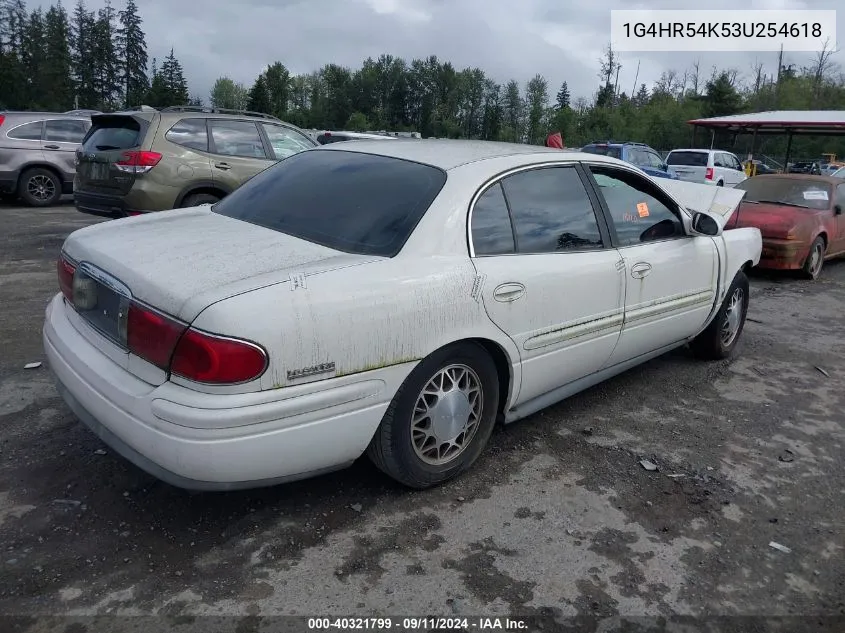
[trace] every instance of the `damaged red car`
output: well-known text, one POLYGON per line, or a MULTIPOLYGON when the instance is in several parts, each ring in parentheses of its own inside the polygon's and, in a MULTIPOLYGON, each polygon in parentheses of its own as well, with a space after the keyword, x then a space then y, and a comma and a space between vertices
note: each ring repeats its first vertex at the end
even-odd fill
POLYGON ((724 228, 755 227, 761 231, 764 246, 758 268, 785 270, 799 270, 810 279, 817 279, 822 269, 824 261, 845 254, 845 180, 828 176, 800 174, 774 174, 755 176, 737 184, 735 188, 746 192, 741 204, 724 228))

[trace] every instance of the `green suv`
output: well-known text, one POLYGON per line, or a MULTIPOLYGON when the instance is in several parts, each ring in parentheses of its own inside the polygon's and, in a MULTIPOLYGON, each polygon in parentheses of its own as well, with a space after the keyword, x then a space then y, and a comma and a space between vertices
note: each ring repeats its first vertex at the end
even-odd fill
POLYGON ((91 116, 92 125, 76 154, 76 173, 73 189, 76 208, 86 213, 121 217, 216 202, 275 162, 301 151, 318 146, 317 142, 301 130, 274 117, 254 112, 186 106, 158 109, 142 106, 135 110, 91 116))

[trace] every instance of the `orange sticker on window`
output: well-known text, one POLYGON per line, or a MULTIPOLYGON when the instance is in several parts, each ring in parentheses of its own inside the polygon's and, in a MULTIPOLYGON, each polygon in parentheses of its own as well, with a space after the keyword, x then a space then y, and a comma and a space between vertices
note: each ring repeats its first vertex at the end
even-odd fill
POLYGON ((647 203, 642 202, 637 204, 637 211, 640 218, 649 217, 649 212, 647 203))

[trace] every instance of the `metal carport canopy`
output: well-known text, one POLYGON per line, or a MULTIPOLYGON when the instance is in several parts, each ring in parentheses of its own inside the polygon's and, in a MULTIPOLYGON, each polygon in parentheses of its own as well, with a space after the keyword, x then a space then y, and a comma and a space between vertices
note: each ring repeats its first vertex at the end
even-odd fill
POLYGON ((814 111, 773 111, 689 120, 688 123, 694 126, 708 128, 712 130, 723 130, 739 134, 808 135, 845 135, 845 110, 816 110, 814 111))

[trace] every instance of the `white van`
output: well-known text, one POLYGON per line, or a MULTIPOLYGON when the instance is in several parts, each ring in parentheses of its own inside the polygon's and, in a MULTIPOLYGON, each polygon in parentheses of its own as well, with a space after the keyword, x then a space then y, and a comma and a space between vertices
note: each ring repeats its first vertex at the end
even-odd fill
POLYGON ((670 151, 665 161, 678 176, 680 180, 705 184, 732 187, 746 179, 743 167, 737 156, 732 153, 720 150, 692 149, 678 149, 670 151))

